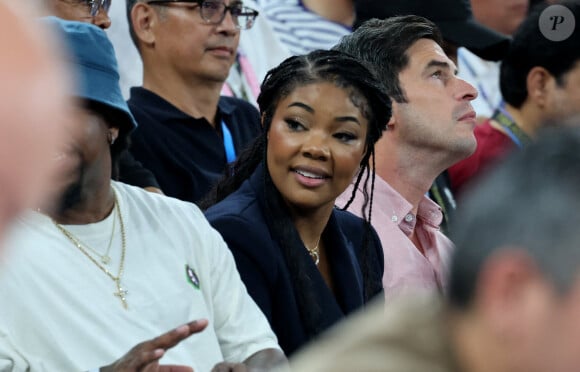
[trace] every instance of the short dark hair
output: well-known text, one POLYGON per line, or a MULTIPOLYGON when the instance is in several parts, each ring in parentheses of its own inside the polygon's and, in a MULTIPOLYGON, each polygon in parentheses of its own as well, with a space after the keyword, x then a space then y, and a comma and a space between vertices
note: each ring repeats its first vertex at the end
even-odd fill
POLYGON ((564 293, 576 281, 580 266, 580 216, 577 212, 580 208, 580 150, 580 128, 545 128, 538 137, 538 141, 511 156, 496 168, 462 199, 451 229, 451 236, 457 247, 452 260, 448 297, 451 305, 459 309, 466 309, 473 303, 481 270, 490 257, 502 250, 517 249, 527 254, 538 268, 560 293, 564 293))
MULTIPOLYGON (((559 84, 565 84, 564 75, 573 68, 580 58, 580 30, 577 25, 570 37, 562 41, 552 41, 545 37, 540 30, 539 21, 542 11, 549 6, 542 3, 537 6, 522 23, 514 35, 512 43, 506 56, 501 64, 500 73, 500 88, 505 102, 519 109, 528 97, 527 84, 527 77, 531 69, 536 66, 543 67, 553 75, 559 84)), ((558 3, 567 7, 573 14, 576 20, 580 22, 580 2, 576 0, 566 0, 558 3)))
POLYGON ((340 42, 332 49, 341 51, 351 55, 365 63, 368 68, 372 69, 385 87, 390 97, 397 102, 406 102, 405 95, 400 85, 398 74, 409 64, 409 57, 406 51, 419 39, 431 39, 442 47, 443 41, 440 31, 434 23, 423 17, 412 15, 387 18, 383 20, 375 19, 368 20, 352 33, 342 38, 340 42))

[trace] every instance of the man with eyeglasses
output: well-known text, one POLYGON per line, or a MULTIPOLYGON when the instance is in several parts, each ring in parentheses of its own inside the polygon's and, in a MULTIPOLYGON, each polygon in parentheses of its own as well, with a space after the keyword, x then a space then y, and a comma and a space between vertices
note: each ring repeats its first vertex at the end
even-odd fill
POLYGON ((198 202, 221 176, 227 167, 245 147, 251 143, 261 130, 258 111, 250 103, 231 97, 220 97, 220 92, 235 59, 241 30, 251 28, 259 12, 245 6, 239 0, 191 0, 187 1, 163 0, 127 0, 127 9, 131 35, 144 63, 143 86, 132 88, 128 104, 141 127, 134 133, 131 151, 137 160, 154 173, 164 192, 168 195, 185 201, 198 202))
MULTIPOLYGON (((111 21, 108 12, 111 6, 112 0, 48 0, 47 7, 50 14, 66 20, 85 22, 93 24, 104 30, 108 29, 111 25, 111 21)), ((118 180, 125 183, 144 188, 149 191, 161 193, 158 182, 152 172, 144 168, 142 164, 136 161, 127 149, 121 154, 118 164, 119 169, 118 176, 118 180)))
MULTIPOLYGON (((59 76, 46 68, 38 70, 51 78, 39 79, 35 73, 36 83, 28 85, 32 98, 38 98, 40 87, 54 95, 44 102, 33 101, 41 109, 49 102, 73 119, 75 133, 68 133, 67 147, 62 150, 60 161, 69 164, 59 173, 65 192, 51 199, 54 208, 31 211, 14 223, 7 237, 7 265, 2 265, 0 280, 0 371, 82 371, 105 365, 99 372, 140 372, 270 371, 285 359, 267 320, 249 295, 236 269, 234 260, 222 238, 210 225, 195 205, 145 191, 110 179, 112 168, 130 133, 137 125, 120 93, 116 61, 111 44, 102 30, 90 24, 47 17, 42 24, 62 40, 63 68, 76 78, 65 97, 73 97, 66 110, 56 102, 58 91, 45 87, 59 76)), ((7 88, 14 85, 14 79, 6 78, 7 88)), ((28 70, 30 63, 24 63, 21 71, 28 70)), ((46 128, 39 128, 34 132, 45 133, 46 128)), ((52 129, 55 123, 42 123, 52 129)), ((30 154, 19 160, 29 160, 30 154)), ((17 41, 25 42, 17 34, 17 41)))
POLYGON ((62 19, 79 21, 84 22, 91 23, 103 29, 106 29, 110 27, 111 23, 108 13, 112 0, 49 0, 47 3, 49 11, 54 15, 62 19))

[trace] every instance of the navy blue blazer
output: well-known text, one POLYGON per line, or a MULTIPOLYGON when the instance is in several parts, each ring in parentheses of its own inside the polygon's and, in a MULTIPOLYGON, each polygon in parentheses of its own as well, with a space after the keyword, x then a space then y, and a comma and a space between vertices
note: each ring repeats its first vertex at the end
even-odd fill
MULTIPOLYGON (((249 293, 266 316, 284 351, 288 356, 316 335, 308 335, 302 324, 294 287, 282 249, 272 235, 264 213, 265 209, 264 171, 261 165, 249 179, 244 182, 238 190, 206 211, 206 217, 215 229, 219 231, 233 253, 239 271, 249 293)), ((301 259, 305 261, 307 269, 306 275, 310 276, 321 313, 320 332, 328 328, 353 311, 361 307, 365 301, 363 293, 363 277, 357 256, 363 234, 362 219, 348 212, 335 209, 324 232, 325 246, 332 250, 328 255, 329 264, 334 282, 336 297, 327 285, 307 251, 301 249, 301 259)), ((371 242, 374 265, 371 269, 374 295, 382 291, 383 254, 379 238, 373 228, 371 242)))

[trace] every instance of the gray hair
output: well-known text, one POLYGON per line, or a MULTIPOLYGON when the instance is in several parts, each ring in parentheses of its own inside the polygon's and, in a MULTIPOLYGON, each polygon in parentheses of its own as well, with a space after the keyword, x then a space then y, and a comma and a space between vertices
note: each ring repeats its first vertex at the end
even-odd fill
POLYGON ((451 304, 459 308, 467 308, 474 298, 479 274, 486 261, 497 251, 517 248, 527 254, 556 289, 563 293, 573 284, 579 272, 580 262, 580 147, 580 128, 560 128, 547 128, 540 134, 537 142, 514 154, 471 190, 461 202, 451 230, 456 249, 452 262, 449 297, 451 304))

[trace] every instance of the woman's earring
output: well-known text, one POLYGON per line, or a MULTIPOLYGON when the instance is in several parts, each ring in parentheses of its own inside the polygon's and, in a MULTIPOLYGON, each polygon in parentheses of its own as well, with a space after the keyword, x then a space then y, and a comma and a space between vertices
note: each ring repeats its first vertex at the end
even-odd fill
POLYGON ((112 133, 110 132, 108 132, 107 139, 108 137, 108 141, 112 147, 113 143, 114 145, 115 139, 116 138, 114 138, 112 133))

